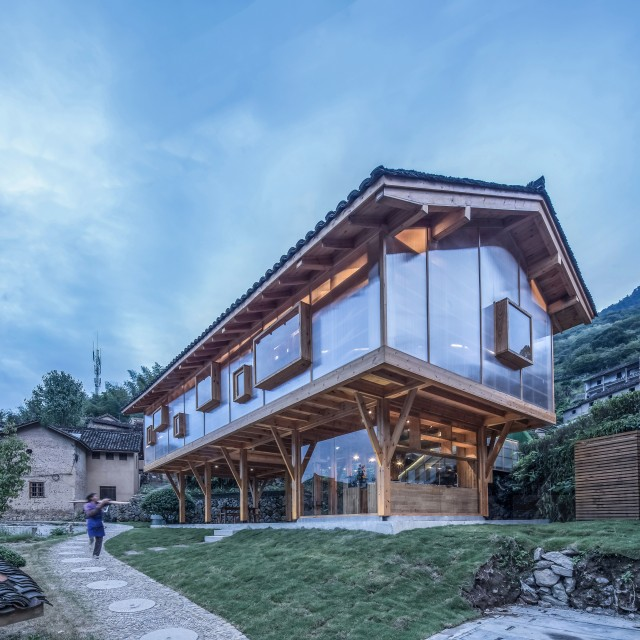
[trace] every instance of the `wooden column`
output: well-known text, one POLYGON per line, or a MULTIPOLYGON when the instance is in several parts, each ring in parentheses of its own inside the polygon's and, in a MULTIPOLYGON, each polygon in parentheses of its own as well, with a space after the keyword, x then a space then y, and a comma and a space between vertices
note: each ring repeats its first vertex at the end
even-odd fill
POLYGON ((489 514, 488 497, 487 468, 487 439, 486 428, 483 424, 478 430, 477 435, 477 472, 478 494, 479 514, 487 518, 489 514))
POLYGON ((287 472, 284 477, 285 495, 286 521, 292 521, 292 512, 291 489, 291 478, 287 472))
POLYGON ((303 513, 303 494, 301 482, 301 437, 300 432, 294 430, 291 435, 291 459, 293 472, 292 483, 292 519, 295 521, 300 518, 303 513))
POLYGON ((248 511, 249 504, 248 500, 249 478, 249 470, 247 458, 247 449, 240 449, 240 498, 240 522, 248 522, 249 518, 249 509, 248 511))
POLYGON ((205 484, 204 498, 205 502, 204 507, 204 517, 205 523, 212 523, 212 491, 211 487, 212 475, 211 463, 205 463, 204 476, 204 486, 205 484))
POLYGON ((390 457, 391 445, 392 440, 388 400, 381 400, 378 404, 377 416, 378 438, 382 454, 378 464, 377 489, 377 510, 379 516, 387 516, 391 515, 391 471, 390 467, 391 461, 390 457))
POLYGON ((182 524, 186 524, 186 477, 184 472, 180 471, 179 474, 179 523, 182 524))

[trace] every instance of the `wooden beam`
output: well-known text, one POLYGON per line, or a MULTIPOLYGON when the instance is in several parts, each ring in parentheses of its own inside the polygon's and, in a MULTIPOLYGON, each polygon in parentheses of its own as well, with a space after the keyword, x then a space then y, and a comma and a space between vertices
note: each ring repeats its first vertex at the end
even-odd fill
POLYGON ((249 469, 247 458, 247 449, 240 449, 240 477, 241 481, 240 488, 240 522, 248 522, 248 505, 249 469))
POLYGON ((211 462, 205 463, 204 476, 205 491, 204 492, 204 518, 206 524, 212 522, 212 500, 211 481, 212 471, 211 462))
POLYGON ((373 425, 368 414, 368 410, 362 396, 356 392, 355 397, 361 417, 366 429, 377 459, 379 466, 383 466, 384 460, 383 452, 373 425))
POLYGON ((196 480, 203 494, 205 493, 205 485, 202 480, 199 473, 196 469, 194 465, 191 461, 190 462, 189 460, 188 465, 192 472, 193 476, 196 480))
POLYGON ((547 309, 547 314, 551 315, 555 314, 579 303, 579 298, 576 296, 572 296, 557 301, 549 305, 547 309))
POLYGON ((541 260, 529 267, 527 271, 527 277, 530 279, 535 279, 553 270, 562 266, 562 260, 560 255, 556 253, 551 256, 541 260))
POLYGON ((292 518, 294 521, 300 518, 303 514, 303 493, 301 479, 301 434, 297 431, 293 431, 291 435, 291 465, 293 470, 292 483, 292 518))
POLYGON ((184 472, 180 471, 178 475, 179 483, 179 524, 186 524, 186 476, 184 472))
POLYGON ((387 516, 391 515, 391 456, 387 456, 390 449, 391 431, 389 417, 388 400, 382 400, 378 402, 377 417, 377 423, 380 440, 380 447, 382 451, 381 462, 378 466, 376 483, 377 499, 378 516, 387 516))
POLYGON ((509 434, 512 422, 510 421, 505 423, 503 428, 497 441, 490 449, 486 463, 485 477, 488 478, 491 472, 496 459, 506 439, 509 434))
POLYGON ((438 241, 456 231, 469 222, 471 218, 471 206, 466 206, 459 211, 454 211, 446 215, 437 223, 432 228, 432 239, 438 241))
POLYGON ((477 458, 476 465, 478 488, 478 499, 480 516, 488 517, 489 513, 488 496, 487 471, 486 427, 483 425, 478 429, 477 436, 477 458))
POLYGON ((355 248, 355 241, 352 239, 345 239, 331 238, 327 237, 322 242, 322 247, 330 249, 347 250, 355 248))
POLYGON ((404 386, 391 391, 384 394, 384 399, 393 399, 403 395, 409 391, 414 390, 421 390, 429 386, 430 383, 420 382, 414 382, 404 386))
POLYGON ((330 257, 306 257, 299 260, 296 265, 296 269, 305 268, 315 270, 324 270, 332 266, 333 266, 333 259, 330 257))
POLYGON ((241 484, 241 477, 236 469, 235 465, 230 456, 229 452, 226 447, 221 447, 221 450, 226 463, 228 466, 239 488, 240 488, 241 484))
POLYGON ((412 408, 415 397, 416 397, 417 389, 412 389, 407 395, 397 423, 396 424, 392 435, 389 454, 388 455, 390 459, 392 457, 399 442, 402 433, 405 427, 406 421, 412 408))
POLYGON ((175 494, 178 499, 180 498, 179 490, 175 480, 171 477, 171 473, 167 471, 165 474, 175 494))
POLYGON ((282 458, 284 462, 288 472, 292 481, 294 478, 294 469, 289 458, 289 454, 283 441, 280 435, 277 430, 273 427, 271 427, 272 434, 282 458))
POLYGON ((348 217, 349 223, 358 226, 366 228, 378 228, 384 226, 384 218, 378 215, 372 214, 354 214, 348 217))

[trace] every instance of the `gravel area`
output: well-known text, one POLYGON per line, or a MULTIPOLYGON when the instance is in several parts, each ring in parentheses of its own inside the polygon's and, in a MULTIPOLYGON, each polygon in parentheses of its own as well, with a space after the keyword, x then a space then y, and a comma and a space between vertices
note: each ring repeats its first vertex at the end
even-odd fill
MULTIPOLYGON (((183 596, 112 557, 104 548, 98 561, 94 561, 91 556, 91 548, 85 535, 51 547, 51 568, 65 588, 75 593, 86 602, 99 620, 104 640, 139 640, 143 637, 160 637, 172 640, 182 638, 197 638, 201 640, 246 640, 246 636, 225 620, 199 607, 183 596), (122 601, 134 601, 142 598, 156 603, 151 607, 135 612, 128 611, 124 613, 110 610, 109 606, 122 601), (103 581, 123 581, 127 585, 104 589, 89 588, 88 584, 103 581), (85 563, 65 563, 66 553, 74 550, 76 558, 86 560, 85 563), (72 571, 80 566, 104 568, 104 571, 92 573, 72 571), (157 635, 147 636, 154 631, 157 635), (179 629, 185 630, 181 636, 179 629)), ((124 525, 109 524, 106 540, 131 528, 124 525)))

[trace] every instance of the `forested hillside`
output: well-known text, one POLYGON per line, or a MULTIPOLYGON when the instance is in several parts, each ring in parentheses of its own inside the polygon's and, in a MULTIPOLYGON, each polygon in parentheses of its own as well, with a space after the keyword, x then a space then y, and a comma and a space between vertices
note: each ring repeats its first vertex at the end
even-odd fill
POLYGON ((640 287, 637 287, 633 292, 617 303, 603 310, 591 325, 582 325, 557 336, 554 338, 556 411, 560 417, 564 409, 583 396, 583 379, 605 369, 626 363, 640 356, 640 287))

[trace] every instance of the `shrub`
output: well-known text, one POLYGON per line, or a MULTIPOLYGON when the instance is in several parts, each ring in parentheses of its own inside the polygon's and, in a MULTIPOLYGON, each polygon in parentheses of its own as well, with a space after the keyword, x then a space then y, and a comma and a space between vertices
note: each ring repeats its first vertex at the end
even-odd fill
POLYGON ((62 536, 63 536, 70 532, 66 529, 62 527, 56 527, 51 530, 50 535, 55 537, 62 536))
POLYGON ((0 559, 1 559, 16 567, 21 567, 26 565, 26 561, 24 557, 17 553, 4 546, 0 546, 0 559))
MULTIPOLYGON (((161 515, 167 523, 177 522, 179 514, 179 502, 175 493, 171 487, 165 487, 149 492, 143 497, 141 505, 144 510, 150 515, 161 515)), ((186 514, 188 520, 193 518, 196 513, 196 503, 190 494, 186 492, 186 514)))

